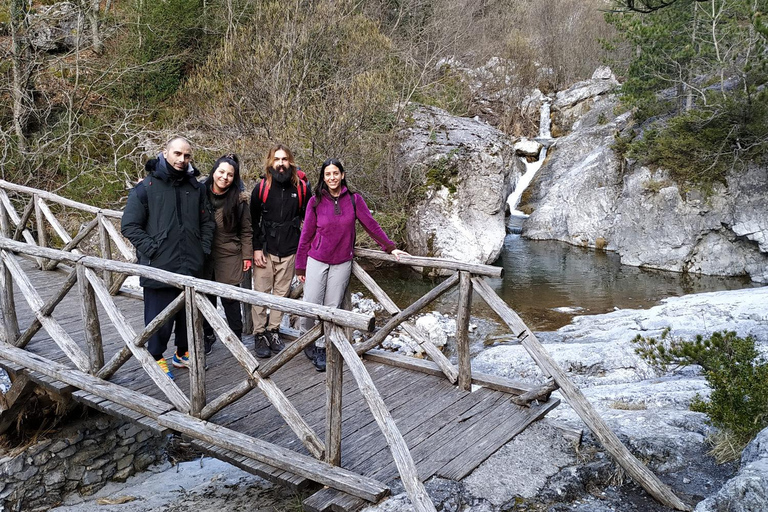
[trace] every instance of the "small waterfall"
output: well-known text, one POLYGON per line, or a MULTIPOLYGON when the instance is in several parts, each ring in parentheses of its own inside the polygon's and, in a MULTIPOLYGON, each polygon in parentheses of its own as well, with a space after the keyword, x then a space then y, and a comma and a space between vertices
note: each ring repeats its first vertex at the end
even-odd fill
MULTIPOLYGON (((523 219, 529 216, 517 209, 522 195, 531 182, 534 176, 543 164, 546 158, 548 145, 546 143, 540 150, 537 161, 533 162, 529 162, 522 158, 526 168, 526 172, 521 177, 514 190, 507 199, 512 217, 523 219)), ((549 101, 544 101, 540 108, 540 127, 538 140, 544 139, 545 141, 551 139, 551 128, 550 105, 549 101)), ((511 227, 512 232, 520 232, 521 227, 511 227)))

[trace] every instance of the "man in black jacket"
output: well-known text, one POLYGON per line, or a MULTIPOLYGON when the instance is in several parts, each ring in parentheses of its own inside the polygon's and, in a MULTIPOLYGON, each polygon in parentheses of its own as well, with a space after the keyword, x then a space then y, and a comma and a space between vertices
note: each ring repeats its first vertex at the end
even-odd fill
MULTIPOLYGON (((265 175, 253 190, 250 203, 253 231, 254 269, 254 290, 284 297, 288 295, 294 274, 295 255, 297 251, 301 225, 309 192, 307 184, 300 179, 291 151, 283 145, 276 145, 270 151, 265 162, 265 175)), ((267 317, 266 307, 254 306, 253 311, 255 342, 255 352, 258 357, 264 358, 285 348, 278 332, 283 316, 282 312, 272 309, 267 317)))
MULTIPOLYGON (((201 277, 205 255, 210 254, 215 226, 215 221, 210 211, 204 187, 195 178, 201 173, 191 165, 192 149, 188 140, 182 137, 175 137, 168 142, 162 153, 147 162, 145 166, 148 176, 131 191, 122 217, 121 232, 135 246, 140 264, 180 274, 201 277)), ((185 311, 183 308, 148 340, 148 350, 169 377, 174 378, 163 355, 171 334, 175 330, 176 351, 171 360, 174 367, 189 367, 189 361, 185 311)), ((182 292, 178 289, 158 281, 143 277, 141 281, 144 291, 144 320, 147 325, 182 292)))

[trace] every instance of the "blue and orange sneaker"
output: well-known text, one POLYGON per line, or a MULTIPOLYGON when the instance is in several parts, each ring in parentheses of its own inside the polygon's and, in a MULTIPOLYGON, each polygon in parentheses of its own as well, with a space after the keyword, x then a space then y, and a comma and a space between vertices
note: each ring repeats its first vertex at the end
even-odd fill
POLYGON ((175 352, 172 361, 173 366, 179 368, 189 368, 190 365, 189 354, 188 350, 183 356, 179 356, 177 352, 175 352))

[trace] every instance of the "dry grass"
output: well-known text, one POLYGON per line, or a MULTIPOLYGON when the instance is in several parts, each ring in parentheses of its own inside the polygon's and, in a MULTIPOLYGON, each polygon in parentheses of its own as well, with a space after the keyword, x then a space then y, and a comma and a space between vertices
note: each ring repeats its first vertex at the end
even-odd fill
POLYGON ((715 433, 708 436, 707 441, 713 448, 707 453, 714 457, 718 464, 722 464, 739 460, 742 452, 747 443, 740 442, 737 437, 727 430, 720 430, 715 433))
POLYGON ((647 410, 647 404, 644 402, 636 402, 638 403, 631 402, 615 401, 609 406, 613 409, 620 410, 647 410))

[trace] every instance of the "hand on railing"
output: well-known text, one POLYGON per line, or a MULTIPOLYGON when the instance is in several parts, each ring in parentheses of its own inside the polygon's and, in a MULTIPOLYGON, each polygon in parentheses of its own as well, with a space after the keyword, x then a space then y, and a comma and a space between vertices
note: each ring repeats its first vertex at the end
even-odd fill
POLYGON ((398 261, 400 261, 400 256, 404 255, 409 256, 410 254, 404 251, 397 249, 393 249, 391 253, 397 260, 398 261))

